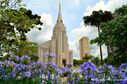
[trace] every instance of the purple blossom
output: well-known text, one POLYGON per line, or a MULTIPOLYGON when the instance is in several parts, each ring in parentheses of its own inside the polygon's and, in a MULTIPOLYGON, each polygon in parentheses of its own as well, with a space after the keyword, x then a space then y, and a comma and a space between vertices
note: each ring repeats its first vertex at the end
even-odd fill
POLYGON ((26 59, 30 60, 30 57, 27 55, 22 55, 24 56, 20 57, 20 60, 23 61, 26 59))
POLYGON ((0 68, 0 76, 4 76, 6 72, 3 68, 0 68))
POLYGON ((15 78, 16 77, 16 73, 14 69, 11 74, 11 78, 15 78))
POLYGON ((31 73, 32 72, 28 71, 23 74, 27 77, 31 77, 31 73))
POLYGON ((19 61, 20 57, 19 59, 19 56, 17 56, 15 57, 16 61, 19 61))
POLYGON ((84 62, 80 67, 81 71, 82 70, 81 74, 83 75, 85 81, 86 81, 90 80, 95 77, 94 74, 94 73, 97 69, 96 70, 96 65, 95 65, 91 62, 84 62))
MULTIPOLYGON (((17 56, 11 57, 9 58, 11 59, 0 62, 0 80, 3 79, 17 79, 30 78, 41 77, 42 75, 49 79, 50 80, 51 78, 49 77, 53 76, 56 81, 60 76, 64 76, 68 77, 68 82, 69 80, 71 84, 72 82, 70 81, 79 80, 80 80, 81 74, 83 78, 88 81, 89 79, 93 80, 96 79, 95 81, 96 83, 101 80, 105 81, 104 80, 104 78, 108 78, 111 77, 113 79, 118 80, 116 79, 121 79, 122 83, 125 84, 127 83, 127 63, 125 63, 121 64, 118 68, 114 68, 112 65, 108 65, 104 64, 103 66, 99 66, 98 68, 91 62, 85 62, 81 65, 79 69, 75 70, 72 69, 72 64, 67 64, 67 66, 63 68, 62 69, 58 67, 55 63, 51 62, 49 62, 46 64, 42 62, 38 61, 33 62, 31 61, 29 56, 25 55, 21 57, 17 56), (25 59, 27 61, 29 61, 29 63, 24 63, 25 59), (18 61, 20 62, 17 62, 18 61), (55 75, 52 75, 53 74, 55 75)), ((47 54, 47 57, 53 57, 56 55, 53 53, 44 53, 47 54)))
POLYGON ((49 66, 55 69, 59 68, 58 67, 54 62, 48 62, 47 66, 49 66))
POLYGON ((56 55, 56 54, 52 52, 53 53, 49 53, 50 58, 51 57, 55 57, 56 55))
POLYGON ((66 67, 71 68, 72 66, 72 64, 67 64, 66 67))
POLYGON ((61 69, 59 68, 58 67, 57 72, 59 75, 63 73, 61 69))
POLYGON ((56 54, 52 52, 50 53, 47 52, 43 54, 45 55, 43 56, 48 57, 55 57, 56 55, 56 54))
POLYGON ((29 65, 31 65, 31 68, 33 75, 38 75, 38 76, 44 73, 45 73, 47 65, 46 67, 46 64, 38 61, 37 62, 33 62, 29 65))
POLYGON ((43 56, 48 57, 49 55, 49 53, 47 52, 43 54, 45 55, 43 56))
POLYGON ((80 69, 77 70, 78 73, 82 73, 82 70, 80 69))
POLYGON ((123 79, 124 75, 119 69, 115 69, 111 71, 110 74, 113 79, 123 79))
POLYGON ((126 84, 127 84, 127 77, 125 77, 123 83, 126 84))
POLYGON ((93 71, 97 70, 96 69, 96 65, 95 65, 91 62, 85 62, 80 66, 81 70, 85 71, 89 69, 93 71))
POLYGON ((6 60, 2 62, 0 62, 0 79, 13 79, 11 78, 19 79, 23 79, 25 77, 38 77, 42 75, 46 68, 46 65, 43 63, 38 61, 34 62, 32 62, 30 61, 30 57, 25 55, 21 57, 16 56, 12 57, 10 57, 10 60, 6 60), (17 59, 17 60, 20 59, 19 61, 29 60, 28 61, 32 63, 25 64, 22 62, 18 62, 14 60, 17 59), (16 62, 18 63, 15 63, 16 62))
POLYGON ((28 70, 28 66, 24 64, 17 64, 16 66, 16 70, 20 71, 24 70, 28 70))
POLYGON ((123 63, 117 68, 120 70, 124 69, 122 68, 127 68, 127 63, 123 63))
POLYGON ((68 72, 72 73, 73 70, 70 68, 63 68, 63 72, 68 72))
POLYGON ((50 80, 51 80, 51 74, 49 72, 47 79, 50 80))
POLYGON ((73 73, 73 69, 69 67, 65 67, 62 69, 63 75, 64 76, 69 76, 73 73))
POLYGON ((0 69, 3 65, 3 62, 0 62, 0 69))

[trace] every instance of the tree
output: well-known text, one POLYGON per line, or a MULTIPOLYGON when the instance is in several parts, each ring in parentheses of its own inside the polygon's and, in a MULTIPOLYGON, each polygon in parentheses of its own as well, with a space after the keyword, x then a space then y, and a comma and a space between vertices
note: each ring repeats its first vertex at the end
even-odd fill
POLYGON ((85 55, 87 56, 83 57, 83 60, 86 62, 90 60, 93 56, 91 55, 85 55))
POLYGON ((96 57, 92 56, 91 59, 91 63, 92 61, 95 65, 100 66, 100 62, 101 62, 99 58, 100 57, 96 57))
MULTIPOLYGON (((87 25, 96 26, 98 29, 98 35, 100 38, 100 33, 101 31, 100 26, 102 22, 106 22, 112 19, 113 17, 112 13, 108 11, 104 11, 104 13, 101 9, 100 11, 93 11, 91 15, 89 16, 85 16, 83 19, 85 24, 87 25)), ((102 51, 102 46, 101 45, 103 44, 99 43, 100 50, 101 64, 103 64, 103 60, 102 51)))
MULTIPOLYGON (((21 50, 22 51, 23 51, 23 47, 25 47, 29 44, 30 45, 31 44, 32 46, 31 42, 30 44, 27 42, 26 44, 26 36, 25 34, 32 29, 36 27, 36 25, 42 25, 42 22, 40 20, 41 17, 36 14, 32 14, 32 11, 22 7, 21 5, 21 1, 23 0, 2 0, 0 4, 0 26, 1 24, 0 29, 0 56, 2 56, 6 53, 8 55, 11 53, 9 52, 16 54, 18 53, 16 52, 20 52, 20 54, 17 55, 21 55, 21 50)), ((24 54, 26 53, 24 50, 24 54)))
POLYGON ((82 64, 84 64, 82 63, 87 61, 83 59, 79 60, 75 59, 73 61, 73 65, 76 67, 78 67, 82 64))
POLYGON ((115 18, 110 21, 107 22, 102 24, 101 26, 101 30, 100 37, 99 37, 95 39, 96 41, 96 43, 100 43, 101 42, 103 44, 109 45, 114 47, 114 54, 115 52, 113 59, 115 63, 117 62, 118 64, 116 65, 119 65, 124 62, 124 63, 127 62, 127 36, 126 38, 127 34, 127 6, 125 5, 123 5, 123 6, 117 9, 116 10, 114 14, 114 16, 115 18))

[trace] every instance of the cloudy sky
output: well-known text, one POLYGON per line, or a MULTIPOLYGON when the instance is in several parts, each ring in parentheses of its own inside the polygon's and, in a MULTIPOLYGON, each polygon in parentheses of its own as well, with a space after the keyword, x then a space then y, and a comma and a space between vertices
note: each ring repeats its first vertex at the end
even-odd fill
MULTIPOLYGON (((83 16, 89 15, 91 14, 93 10, 105 10, 112 11, 112 12, 117 8, 121 7, 122 5, 127 4, 127 0, 61 0, 62 8, 62 13, 63 21, 66 27, 69 43, 69 48, 73 50, 74 56, 72 57, 77 58, 79 58, 79 40, 82 36, 86 36, 90 38, 88 39, 92 39, 96 37, 97 35, 97 28, 95 27, 88 26, 84 26, 83 21, 83 16)), ((41 21, 43 22, 43 26, 41 26, 42 30, 40 31, 36 29, 31 30, 27 35, 30 40, 35 42, 42 43, 47 41, 51 39, 52 33, 53 28, 56 22, 57 17, 58 13, 58 0, 26 0, 26 2, 25 2, 27 6, 26 6, 27 8, 32 10, 34 14, 37 14, 41 16, 41 21)), ((99 48, 95 44, 90 46, 91 50, 91 54, 95 56, 98 56, 99 54, 99 48)), ((103 47, 103 56, 106 57, 107 53, 106 47, 104 45, 103 47)))

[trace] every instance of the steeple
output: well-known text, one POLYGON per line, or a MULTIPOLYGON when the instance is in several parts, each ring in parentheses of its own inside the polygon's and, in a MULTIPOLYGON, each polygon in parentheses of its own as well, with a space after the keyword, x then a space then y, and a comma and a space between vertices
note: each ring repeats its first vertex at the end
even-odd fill
MULTIPOLYGON (((57 20, 55 25, 53 29, 53 34, 52 38, 57 38, 59 34, 60 36, 62 32, 66 34, 66 29, 63 23, 61 9, 61 3, 59 1, 59 8, 57 20)), ((59 36, 61 39, 62 37, 59 36)))
POLYGON ((62 19, 61 8, 61 3, 59 1, 59 10, 58 14, 57 23, 62 23, 62 19))

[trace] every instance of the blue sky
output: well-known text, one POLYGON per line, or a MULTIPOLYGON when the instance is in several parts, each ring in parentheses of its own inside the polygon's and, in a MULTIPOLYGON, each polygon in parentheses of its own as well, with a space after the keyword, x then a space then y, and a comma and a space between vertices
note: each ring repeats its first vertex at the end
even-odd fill
MULTIPOLYGON (((70 46, 70 49, 72 49, 74 53, 74 58, 79 58, 79 42, 78 44, 79 39, 83 36, 86 36, 90 38, 88 39, 92 39, 96 37, 97 35, 97 31, 95 27, 93 27, 87 26, 87 27, 83 25, 83 16, 86 15, 90 15, 93 10, 98 10, 102 9, 103 10, 108 10, 113 12, 115 9, 127 3, 127 0, 61 0, 62 9, 62 13, 63 21, 66 27, 67 31, 68 38, 70 46)), ((26 0, 25 2, 27 6, 25 7, 32 10, 34 14, 39 14, 42 18, 42 22, 45 24, 43 24, 41 32, 35 29, 28 33, 28 36, 31 41, 33 41, 37 42, 42 43, 49 40, 51 38, 52 34, 52 30, 56 22, 57 17, 58 13, 58 0, 26 0)), ((91 54, 95 56, 99 55, 99 49, 96 45, 92 45, 90 46, 91 50, 91 54)), ((107 53, 106 48, 107 47, 103 46, 103 54, 106 58, 107 53)))

